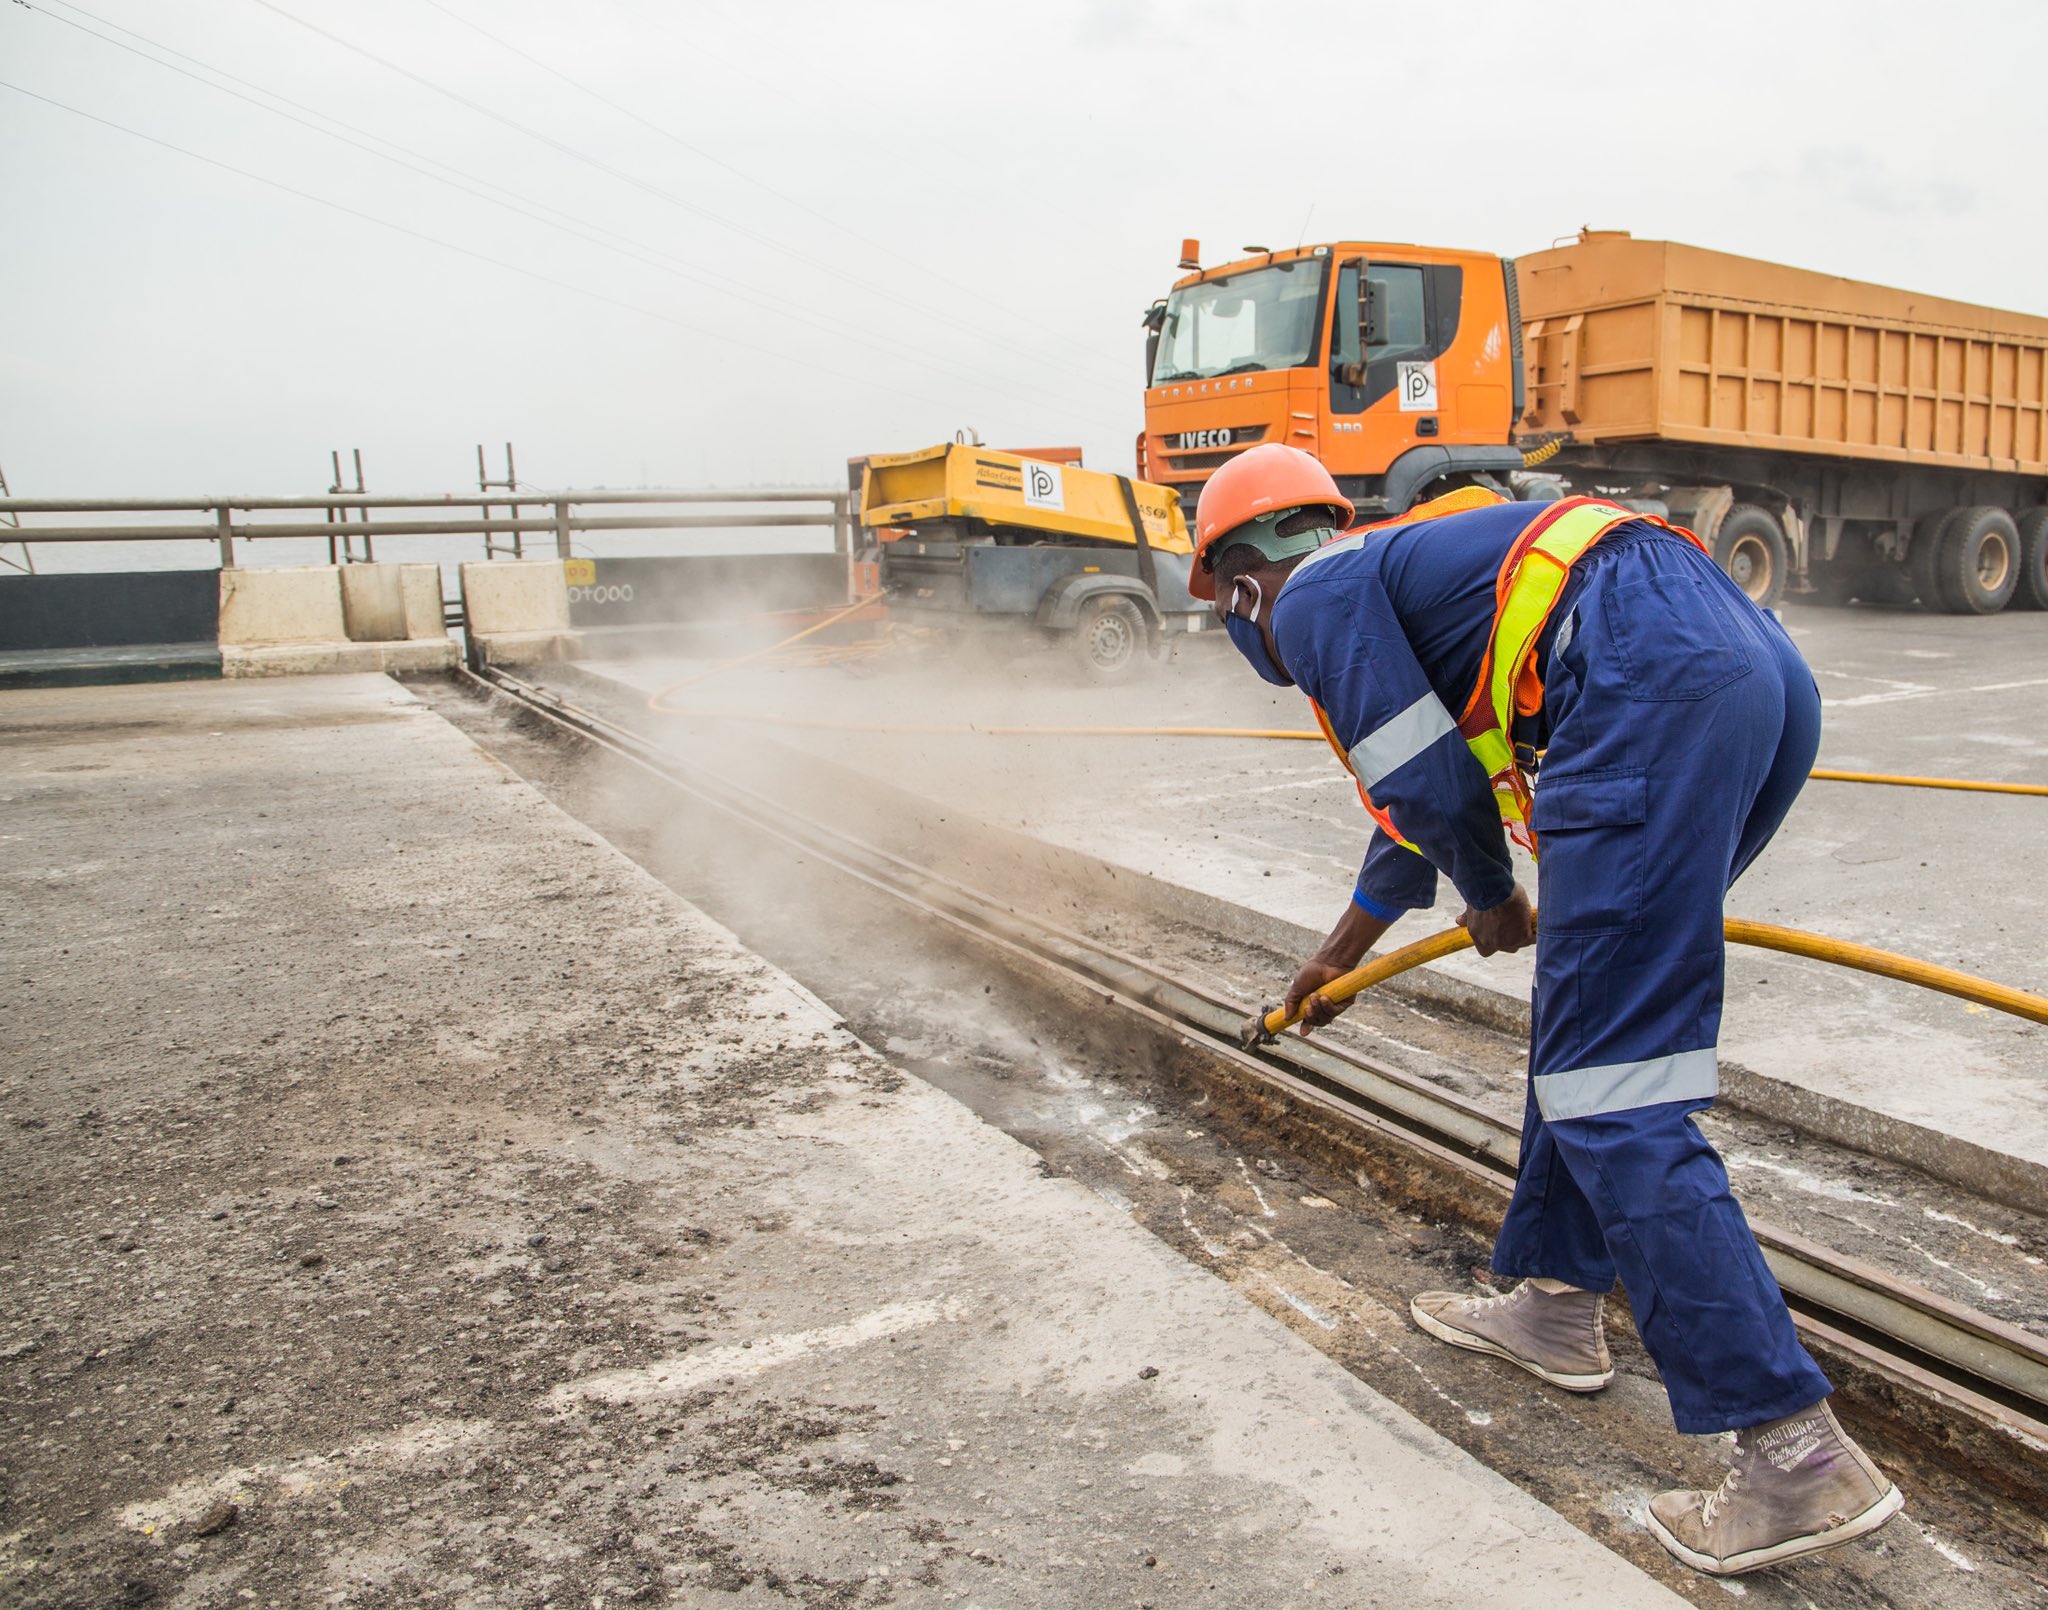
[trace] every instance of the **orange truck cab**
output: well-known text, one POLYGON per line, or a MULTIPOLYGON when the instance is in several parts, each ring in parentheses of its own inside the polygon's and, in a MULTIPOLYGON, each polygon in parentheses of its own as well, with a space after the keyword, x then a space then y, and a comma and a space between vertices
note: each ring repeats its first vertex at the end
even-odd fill
POLYGON ((1523 370, 1514 266, 1494 254, 1434 247, 1351 242, 1266 251, 1211 269, 1196 268, 1197 245, 1185 242, 1181 267, 1195 269, 1147 312, 1145 430, 1139 442, 1139 476, 1177 489, 1191 512, 1209 475, 1234 453, 1263 442, 1284 442, 1318 456, 1361 511, 1395 513, 1459 484, 1498 485, 1524 461, 1510 439, 1523 407, 1523 370))

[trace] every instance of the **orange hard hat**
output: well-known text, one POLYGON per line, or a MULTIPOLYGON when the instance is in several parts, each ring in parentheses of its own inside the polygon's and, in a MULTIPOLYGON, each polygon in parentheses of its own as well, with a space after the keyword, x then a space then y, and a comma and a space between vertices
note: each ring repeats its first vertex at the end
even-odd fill
POLYGON ((1349 525, 1355 510, 1323 465, 1309 453, 1281 443, 1266 443, 1249 449, 1223 464, 1202 488, 1197 505, 1197 532, 1188 591, 1199 599, 1214 600, 1214 583, 1210 568, 1226 537, 1254 520, 1309 506, 1328 506, 1337 517, 1333 523, 1339 530, 1349 525))

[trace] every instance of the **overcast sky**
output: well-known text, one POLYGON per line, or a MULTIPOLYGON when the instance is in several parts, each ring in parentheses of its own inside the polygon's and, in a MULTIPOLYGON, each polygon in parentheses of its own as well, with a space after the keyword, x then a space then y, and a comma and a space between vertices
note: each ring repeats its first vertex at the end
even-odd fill
POLYGON ((1523 253, 1593 223, 2036 313, 2048 313, 2048 221, 2034 176, 2048 121, 2034 70, 2048 44, 2048 8, 2035 3, 1428 4, 1101 0, 1002 6, 613 0, 9 0, 0 6, 0 280, 0 461, 17 495, 324 490, 329 448, 362 448, 372 491, 456 488, 474 480, 474 444, 516 442, 522 479, 540 485, 830 483, 848 454, 925 445, 972 426, 994 445, 1083 444, 1092 463, 1127 468, 1141 416, 1141 309, 1170 285, 1184 234, 1215 262, 1245 243, 1377 237, 1523 253), (242 171, 234 173, 77 115, 81 111, 242 171))

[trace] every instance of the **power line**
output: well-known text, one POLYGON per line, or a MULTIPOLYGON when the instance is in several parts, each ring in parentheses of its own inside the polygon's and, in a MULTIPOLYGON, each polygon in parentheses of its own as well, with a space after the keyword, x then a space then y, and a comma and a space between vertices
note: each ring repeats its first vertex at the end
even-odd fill
MULTIPOLYGON (((438 0, 422 0, 427 5, 507 51, 674 144, 866 246, 903 263, 924 276, 971 296, 982 296, 976 289, 935 271, 927 261, 914 258, 886 242, 874 239, 686 138, 495 33, 438 0)), ((1099 360, 1100 354, 1064 331, 1023 314, 1017 317, 1079 351, 1087 351, 1099 360)))
MULTIPOLYGON (((427 233, 204 154, 0 78, 0 87, 188 158, 419 241, 592 300, 664 323, 686 332, 788 363, 802 362, 772 348, 679 319, 663 313, 427 233)), ((954 405, 865 376, 855 375, 820 365, 806 365, 809 372, 831 375, 871 390, 883 390, 930 406, 951 409, 954 405)))
POLYGON ((386 145, 514 198, 510 202, 459 182, 270 105, 222 84, 214 83, 171 62, 159 60, 142 51, 63 16, 44 11, 46 17, 131 54, 144 61, 250 105, 455 190, 601 248, 619 253, 651 268, 729 296, 781 317, 788 317, 890 357, 908 356, 940 373, 979 384, 1023 402, 1032 402, 1026 391, 1056 402, 1060 398, 1027 382, 1019 382, 1024 389, 958 368, 947 362, 907 350, 898 345, 872 340, 790 305, 769 300, 722 276, 700 270, 666 251, 556 209, 392 141, 308 107, 117 24, 112 23, 66 0, 56 0, 57 4, 124 33, 155 49, 164 50, 218 76, 249 84, 263 94, 386 145), (585 230, 597 230, 627 243, 624 247, 598 238, 585 230), (541 215, 531 208, 538 207, 571 221, 567 225, 541 215))
MULTIPOLYGON (((512 129, 564 155, 803 265, 807 270, 824 273, 931 320, 958 328, 983 340, 989 339, 987 327, 959 320, 868 281, 716 213, 532 127, 283 8, 272 0, 254 0, 255 4, 484 117, 512 129)), ((998 341, 993 344, 1036 361, 1045 361, 1029 350, 998 341)), ((1108 389, 1112 383, 1102 378, 1093 382, 1108 389)))

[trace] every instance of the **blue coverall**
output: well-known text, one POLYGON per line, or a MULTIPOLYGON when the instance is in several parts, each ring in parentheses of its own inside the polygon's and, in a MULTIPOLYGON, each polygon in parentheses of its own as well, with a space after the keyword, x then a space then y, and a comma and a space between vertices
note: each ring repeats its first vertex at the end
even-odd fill
MULTIPOLYGON (((1491 1259, 1504 1277, 1545 1276, 1604 1292, 1619 1274, 1682 1433, 1708 1433, 1757 1424, 1807 1408, 1832 1390, 1800 1343, 1715 1151, 1691 1118, 1714 1098, 1724 979, 1723 896, 1781 823, 1817 754, 1821 707, 1811 674, 1785 632, 1690 542, 1640 520, 1612 529, 1574 568, 1538 646, 1544 709, 1516 738, 1543 752, 1530 821, 1538 837, 1538 932, 1529 1084, 1518 1181, 1491 1259)), ((1380 919, 1433 904, 1439 867, 1475 911, 1492 908, 1513 892, 1513 868, 1486 775, 1456 730, 1492 629, 1497 572, 1512 542, 1542 506, 1510 503, 1333 541, 1297 566, 1273 605, 1272 632, 1287 673, 1322 708, 1361 782, 1421 856, 1376 831, 1352 898, 1380 919)))

